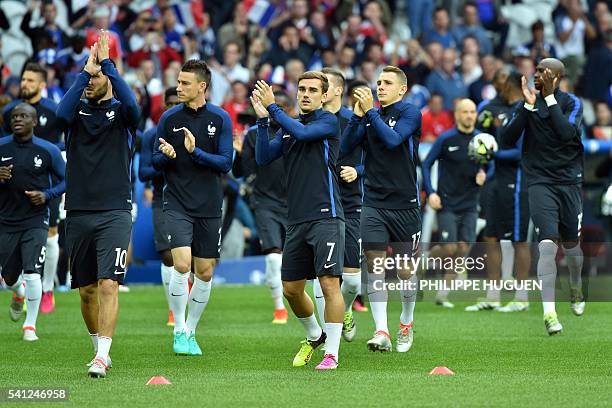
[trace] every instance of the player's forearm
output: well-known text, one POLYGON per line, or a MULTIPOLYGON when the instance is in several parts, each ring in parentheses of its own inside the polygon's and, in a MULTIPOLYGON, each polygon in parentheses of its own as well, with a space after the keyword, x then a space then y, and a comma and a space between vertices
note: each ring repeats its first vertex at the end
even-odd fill
POLYGON ((257 122, 257 131, 255 155, 256 161, 259 166, 264 166, 277 159, 282 155, 282 144, 278 143, 274 144, 270 143, 268 134, 269 120, 259 119, 257 122))
POLYGON ((319 121, 307 126, 301 123, 297 120, 290 117, 276 104, 272 104, 267 108, 272 118, 289 134, 299 141, 313 141, 326 139, 335 134, 335 129, 331 123, 319 121))
POLYGON ((65 180, 61 180, 58 184, 55 185, 51 188, 44 191, 45 196, 47 201, 60 197, 65 191, 66 187, 65 182, 65 180))
POLYGON ((417 118, 411 116, 401 117, 397 120, 395 127, 401 131, 401 133, 386 124, 383 120, 378 111, 374 109, 370 109, 366 114, 366 120, 374 127, 375 133, 383 142, 387 148, 395 148, 404 142, 408 137, 417 130, 420 125, 420 120, 416 120, 417 118))
POLYGON ((440 144, 435 142, 429 153, 421 165, 422 170, 424 187, 427 194, 428 195, 435 192, 432 185, 431 180, 431 168, 433 164, 438 158, 440 150, 440 144))
POLYGON ((552 125, 555 131, 561 141, 566 142, 570 141, 574 139, 580 139, 580 135, 578 131, 575 126, 570 123, 568 119, 564 116, 558 103, 549 106, 549 110, 551 118, 552 125))
POLYGON ((222 173, 227 173, 231 170, 232 166, 232 152, 225 152, 225 154, 212 154, 204 151, 197 146, 191 154, 191 158, 198 164, 212 169, 222 173))
POLYGON ((109 78, 115 94, 124 107, 128 116, 128 119, 131 124, 136 125, 139 119, 140 112, 139 107, 134 94, 129 86, 120 75, 119 72, 110 59, 106 59, 101 62, 101 72, 109 78))
POLYGON ((524 106, 520 106, 515 113, 513 117, 507 125, 500 131, 500 135, 501 147, 509 147, 511 148, 515 146, 518 140, 525 129, 527 122, 527 110, 524 106))
POLYGON ((521 149, 517 147, 516 148, 510 149, 501 149, 496 152, 494 156, 496 161, 497 160, 510 161, 520 162, 521 156, 521 149))
POLYGON ((67 123, 71 123, 74 119, 76 114, 76 109, 78 108, 82 94, 90 79, 90 75, 83 70, 77 77, 75 81, 61 100, 56 111, 56 116, 67 123))
POLYGON ((350 154, 359 144, 363 138, 365 131, 364 127, 362 125, 362 118, 354 114, 353 114, 348 123, 342 135, 341 145, 340 150, 340 157, 350 154))
POLYGON ((161 171, 167 166, 170 161, 170 158, 163 153, 157 149, 156 150, 153 154, 151 160, 152 166, 153 164, 154 169, 161 171))
POLYGON ((161 173, 152 165, 152 161, 150 159, 145 162, 141 155, 141 159, 138 172, 138 176, 140 180, 144 182, 152 180, 155 177, 161 173))

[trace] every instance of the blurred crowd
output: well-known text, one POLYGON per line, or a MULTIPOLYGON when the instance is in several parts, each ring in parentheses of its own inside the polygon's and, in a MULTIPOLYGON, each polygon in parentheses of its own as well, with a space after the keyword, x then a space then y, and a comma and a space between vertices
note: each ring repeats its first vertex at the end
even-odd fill
MULTIPOLYGON (((175 86, 182 62, 195 58, 204 59, 213 70, 208 100, 223 107, 232 117, 235 135, 242 135, 255 119, 247 99, 253 83, 262 78, 294 98, 299 75, 306 70, 332 66, 343 72, 350 87, 364 82, 375 90, 378 75, 386 64, 398 65, 407 73, 410 91, 406 98, 423 111, 422 142, 429 142, 454 125, 453 106, 458 98, 469 97, 478 104, 495 96, 500 85, 495 83, 495 72, 502 68, 511 68, 531 79, 538 60, 549 56, 561 59, 568 70, 560 88, 579 95, 584 102, 584 138, 612 140, 612 123, 610 111, 612 104, 612 17, 608 0, 561 0, 557 1, 501 0, 247 0, 240 1, 213 0, 5 0, 0 3, 0 107, 19 97, 21 68, 28 62, 37 62, 47 69, 47 97, 59 101, 87 60, 89 48, 96 40, 101 29, 112 31, 110 55, 137 95, 143 114, 139 129, 143 131, 156 124, 163 112, 163 93, 166 88, 175 86)), ((228 195, 238 197, 248 195, 248 181, 228 180, 228 195)), ((248 212, 240 202, 231 208, 244 226, 247 238, 252 237, 248 212)))

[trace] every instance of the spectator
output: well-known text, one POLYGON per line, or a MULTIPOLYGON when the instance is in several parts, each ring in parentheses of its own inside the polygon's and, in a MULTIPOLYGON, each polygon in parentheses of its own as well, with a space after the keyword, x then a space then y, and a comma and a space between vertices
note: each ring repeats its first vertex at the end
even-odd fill
POLYGON ((601 140, 612 141, 612 118, 610 108, 607 103, 602 101, 595 102, 595 114, 596 120, 594 124, 588 128, 587 133, 588 137, 601 140))
POLYGON ((433 27, 425 31, 424 34, 422 43, 426 45, 430 44, 433 40, 441 44, 443 48, 454 48, 456 44, 452 34, 449 29, 449 24, 450 22, 447 10, 443 7, 437 7, 433 14, 433 27))
POLYGON ((604 43, 594 48, 589 54, 587 62, 585 66, 583 90, 584 88, 584 96, 589 99, 607 101, 612 104, 612 100, 610 95, 612 82, 612 47, 612 28, 606 34, 604 43))
POLYGON ((278 42, 278 46, 269 52, 267 55, 266 61, 271 63, 274 66, 284 66, 289 59, 295 58, 300 59, 305 66, 309 63, 313 50, 311 46, 301 40, 298 29, 292 25, 286 25, 283 30, 278 42))
POLYGON ((493 99, 499 90, 493 84, 493 80, 496 70, 497 72, 496 59, 492 56, 485 56, 481 58, 482 76, 469 86, 469 96, 477 105, 484 100, 488 100, 493 99))
POLYGON ((238 42, 230 41, 225 44, 223 55, 223 66, 221 67, 221 71, 226 77, 230 83, 234 81, 240 81, 247 84, 250 80, 250 74, 248 69, 243 66, 240 62, 242 58, 242 51, 238 42))
POLYGON ((270 31, 269 35, 272 42, 277 42, 287 26, 291 26, 297 29, 300 40, 304 41, 306 37, 310 36, 310 30, 308 16, 309 9, 307 0, 295 0, 291 2, 290 9, 286 12, 282 13, 269 24, 270 31))
POLYGON ((334 46, 334 37, 331 28, 331 26, 327 23, 325 15, 323 12, 316 10, 311 13, 310 18, 310 25, 312 29, 312 35, 315 41, 315 47, 318 49, 327 49, 334 46))
POLYGON ((334 68, 337 68, 344 76, 347 81, 354 79, 356 75, 353 66, 355 60, 356 54, 355 49, 347 45, 348 46, 343 47, 340 53, 338 60, 338 65, 334 68))
POLYGON ((556 52, 555 48, 553 44, 545 41, 544 34, 544 25, 541 20, 537 20, 531 27, 532 37, 532 41, 524 45, 525 48, 529 50, 531 59, 538 61, 545 58, 556 58, 556 52))
MULTIPOLYGON (((210 25, 210 18, 208 13, 204 12, 202 14, 202 22, 198 27, 191 31, 187 31, 186 35, 190 39, 194 39, 196 46, 190 49, 190 52, 197 51, 201 58, 199 59, 207 59, 215 55, 217 43, 217 38, 215 32, 210 25)), ((244 39, 239 37, 237 41, 243 48, 244 39)))
POLYGON ((21 22, 20 29, 30 40, 32 45, 32 49, 37 51, 41 49, 40 45, 44 38, 49 37, 53 45, 52 48, 57 52, 69 45, 69 38, 65 32, 56 24, 57 14, 57 9, 53 1, 46 0, 42 2, 39 0, 30 0, 29 6, 21 22), (41 26, 34 27, 30 27, 33 11, 37 9, 41 10, 44 21, 41 26))
MULTIPOLYGON (((436 16, 434 10, 435 2, 432 0, 407 0, 405 3, 405 10, 407 11, 409 22, 412 38, 419 38, 424 33, 430 33, 432 30, 432 13, 434 16, 433 26, 437 25, 435 21, 436 16)), ((451 46, 449 45, 444 47, 447 48, 451 46)), ((448 21, 448 15, 446 17, 448 21)), ((441 42, 439 39, 435 39, 441 42)), ((428 42, 424 42, 426 45, 428 42)))
POLYGON ((300 76, 305 70, 304 64, 301 60, 297 59, 292 59, 287 62, 285 67, 285 71, 286 81, 284 85, 286 91, 291 97, 294 101, 297 95, 297 90, 298 80, 300 76))
POLYGON ((358 15, 354 14, 349 16, 341 32, 341 34, 336 44, 336 51, 339 55, 345 47, 353 48, 358 55, 360 55, 364 52, 367 38, 361 31, 362 18, 358 15))
POLYGON ((182 53, 184 51, 183 36, 186 30, 184 26, 177 22, 177 17, 172 7, 168 7, 161 10, 162 16, 162 24, 165 43, 177 51, 182 53))
POLYGON ((463 23, 455 27, 452 31, 456 42, 461 44, 464 37, 468 35, 473 35, 478 41, 482 53, 487 54, 491 54, 493 50, 491 41, 487 32, 480 23, 477 6, 474 2, 468 1, 463 5, 463 23))
POLYGON ((128 43, 129 49, 133 52, 141 50, 145 45, 145 39, 148 32, 154 30, 154 25, 156 21, 149 10, 143 10, 138 16, 134 22, 130 27, 128 34, 129 39, 128 43))
POLYGON ((250 105, 248 97, 249 93, 249 90, 246 83, 239 81, 234 81, 231 85, 231 97, 222 107, 229 115, 232 122, 233 134, 242 135, 246 126, 238 121, 238 115, 245 111, 250 105))
POLYGON ((566 76, 572 84, 575 84, 580 74, 585 61, 584 56, 584 44, 585 38, 592 39, 596 37, 595 29, 586 17, 579 0, 568 0, 567 15, 560 15, 555 21, 555 29, 558 43, 556 47, 557 56, 564 63, 566 76))
POLYGON ((413 74, 407 72, 407 85, 408 91, 405 97, 405 100, 421 110, 426 106, 430 98, 430 93, 428 89, 424 86, 416 82, 413 74))
POLYGON ((247 61, 246 60, 247 65, 246 67, 249 71, 251 73, 255 72, 257 67, 268 49, 267 45, 267 41, 265 37, 259 36, 252 39, 248 50, 247 61))
POLYGON ((477 56, 481 54, 480 50, 480 46, 476 37, 470 34, 465 36, 462 41, 461 45, 461 49, 464 54, 469 54, 477 56))
MULTIPOLYGON (((397 65, 405 72, 408 77, 412 77, 414 83, 420 84, 424 84, 426 78, 429 74, 434 65, 433 60, 428 53, 423 50, 418 42, 419 41, 413 40, 408 40, 406 49, 407 53, 405 61, 392 61, 392 65, 397 65)), ((432 42, 432 46, 436 47, 437 42, 432 42)), ((442 49, 440 46, 440 52, 442 49)))
POLYGON ((426 49, 429 56, 431 60, 431 68, 440 66, 442 61, 442 57, 444 49, 440 43, 436 41, 432 41, 427 45, 426 49))
POLYGON ((332 48, 326 48, 328 49, 323 49, 321 52, 321 61, 322 67, 332 67, 336 65, 337 65, 337 58, 335 50, 332 48))
POLYGON ((115 32, 109 31, 110 23, 110 15, 111 17, 110 9, 106 6, 98 6, 92 14, 93 23, 93 27, 88 28, 86 31, 86 47, 90 48, 94 43, 98 41, 101 30, 108 31, 109 36, 109 57, 114 61, 119 72, 123 73, 123 53, 118 35, 115 32))
POLYGON ((509 24, 501 15, 499 8, 500 1, 496 0, 476 0, 475 3, 477 5, 479 17, 483 27, 491 32, 498 34, 494 52, 493 50, 494 55, 498 56, 502 55, 505 45, 509 30, 509 24))
POLYGON ((463 79, 465 86, 469 88, 472 84, 480 78, 482 74, 482 69, 479 63, 479 58, 477 55, 464 53, 461 57, 461 75, 463 79))
POLYGON ((240 44, 240 48, 244 50, 248 49, 247 39, 255 37, 257 28, 250 23, 244 8, 243 2, 237 2, 235 6, 232 21, 223 24, 217 33, 217 44, 221 50, 228 41, 236 41, 240 44))
POLYGON ((443 105, 444 103, 443 96, 437 93, 433 93, 430 98, 427 106, 422 113, 422 124, 421 143, 433 143, 438 136, 447 130, 454 126, 454 121, 453 114, 449 111, 444 110, 443 105))
POLYGON ((360 64, 359 74, 357 76, 358 79, 363 81, 367 83, 370 88, 374 90, 376 89, 376 84, 378 77, 378 73, 377 71, 379 67, 374 61, 367 59, 360 64))
POLYGON ((155 64, 157 72, 160 72, 166 69, 171 61, 183 62, 183 59, 179 53, 172 48, 167 46, 161 34, 158 31, 148 32, 145 38, 145 43, 143 48, 128 55, 127 61, 129 66, 133 68, 139 67, 143 60, 152 60, 155 64))
POLYGON ((593 8, 593 23, 596 33, 596 37, 587 41, 586 43, 587 49, 587 54, 593 48, 600 46, 606 42, 606 33, 612 29, 612 15, 607 1, 598 0, 593 8))
POLYGON ((363 10, 363 20, 361 24, 360 31, 373 42, 382 43, 386 42, 388 36, 387 34, 391 28, 391 17, 384 14, 382 4, 377 1, 373 0, 368 2, 367 2, 363 10))
POLYGON ((428 77, 425 84, 431 93, 437 93, 442 94, 444 110, 450 111, 454 111, 454 102, 456 98, 467 97, 467 89, 461 77, 455 70, 455 63, 456 57, 455 50, 450 48, 443 51, 441 68, 436 68, 428 77))

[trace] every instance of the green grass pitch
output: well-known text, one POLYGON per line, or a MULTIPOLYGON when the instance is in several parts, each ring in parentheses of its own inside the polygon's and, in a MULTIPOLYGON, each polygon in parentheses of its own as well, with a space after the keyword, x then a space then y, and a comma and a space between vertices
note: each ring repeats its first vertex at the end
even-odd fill
MULTIPOLYGON (((5 305, 4 318, 0 319, 0 387, 68 387, 71 399, 60 406, 140 407, 235 406, 333 406, 484 406, 611 406, 612 399, 612 303, 588 303, 584 317, 573 317, 566 302, 556 306, 565 332, 550 339, 545 333, 539 304, 533 303, 530 312, 511 314, 491 312, 466 313, 460 303, 454 310, 443 310, 429 302, 418 302, 415 314, 415 344, 407 354, 367 352, 365 344, 374 330, 370 312, 356 314, 358 333, 354 343, 341 342, 339 369, 333 372, 315 372, 314 367, 323 357, 318 350, 308 366, 294 369, 290 364, 304 332, 295 317, 285 326, 271 325, 271 301, 265 287, 215 287, 198 330, 198 339, 205 355, 201 357, 176 357, 171 352, 171 329, 165 326, 166 306, 161 287, 134 287, 131 293, 120 295, 120 317, 111 352, 114 366, 105 379, 88 379, 85 365, 93 356, 91 344, 80 315, 77 292, 56 295, 56 312, 50 315, 40 315, 38 325, 39 342, 26 343, 21 340, 21 323, 12 323, 8 317, 9 292, 0 292, 0 304, 5 305), (449 366, 457 375, 432 377, 427 374, 434 366, 449 366), (145 382, 154 375, 164 375, 173 385, 145 386, 145 382)), ((399 317, 399 304, 391 303, 389 313, 390 328, 394 331, 399 317)), ((26 406, 56 406, 46 403, 26 406)))

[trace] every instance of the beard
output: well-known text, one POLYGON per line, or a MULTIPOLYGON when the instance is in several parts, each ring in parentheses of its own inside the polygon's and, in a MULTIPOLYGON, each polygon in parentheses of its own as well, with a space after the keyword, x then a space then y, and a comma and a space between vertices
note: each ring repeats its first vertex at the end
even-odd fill
POLYGON ((91 96, 87 97, 88 100, 96 102, 98 101, 105 96, 108 90, 108 82, 105 83, 105 84, 97 89, 95 89, 91 96))
POLYGON ((38 94, 37 90, 28 91, 27 89, 23 88, 21 88, 20 91, 20 98, 24 100, 29 100, 34 97, 38 94))

